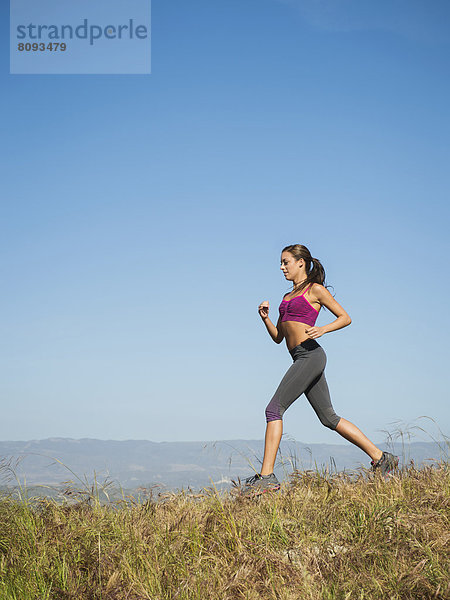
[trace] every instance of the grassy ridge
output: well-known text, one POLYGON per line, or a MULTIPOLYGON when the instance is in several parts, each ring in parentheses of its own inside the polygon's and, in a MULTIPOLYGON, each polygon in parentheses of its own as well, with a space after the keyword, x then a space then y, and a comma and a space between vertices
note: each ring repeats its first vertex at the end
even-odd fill
POLYGON ((198 600, 271 599, 275 600, 388 599, 449 598, 449 470, 445 462, 419 470, 409 467, 385 482, 362 474, 356 479, 345 476, 295 472, 281 492, 264 496, 258 500, 208 490, 196 495, 183 493, 171 494, 156 501, 101 504, 95 496, 86 501, 60 505, 49 499, 16 500, 6 497, 0 498, 0 598, 5 600, 68 599, 139 600, 198 600))

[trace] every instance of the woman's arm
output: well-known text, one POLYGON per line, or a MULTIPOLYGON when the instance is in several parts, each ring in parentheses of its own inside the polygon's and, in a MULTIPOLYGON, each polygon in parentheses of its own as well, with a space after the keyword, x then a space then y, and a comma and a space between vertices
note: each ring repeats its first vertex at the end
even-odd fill
POLYGON ((340 304, 336 301, 328 290, 323 286, 316 283, 311 288, 312 295, 324 306, 330 310, 337 318, 332 322, 321 327, 313 327, 305 330, 305 331, 309 337, 314 339, 319 337, 325 333, 338 330, 351 324, 352 320, 348 314, 340 304))
POLYGON ((276 327, 269 318, 269 301, 264 301, 259 305, 258 310, 261 317, 266 326, 268 332, 274 342, 278 344, 282 342, 284 338, 284 335, 281 330, 281 316, 278 320, 276 327))

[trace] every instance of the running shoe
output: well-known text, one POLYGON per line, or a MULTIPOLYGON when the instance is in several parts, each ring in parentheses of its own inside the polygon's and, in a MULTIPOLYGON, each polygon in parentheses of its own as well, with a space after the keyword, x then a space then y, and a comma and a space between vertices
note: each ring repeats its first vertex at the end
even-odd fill
POLYGON ((393 470, 397 468, 399 460, 399 458, 388 452, 383 452, 382 457, 377 461, 371 461, 372 468, 373 472, 379 472, 384 478, 393 470))
POLYGON ((276 476, 272 472, 272 474, 265 476, 259 475, 261 474, 256 474, 246 479, 245 482, 244 495, 257 495, 262 494, 266 492, 279 490, 281 486, 276 476))

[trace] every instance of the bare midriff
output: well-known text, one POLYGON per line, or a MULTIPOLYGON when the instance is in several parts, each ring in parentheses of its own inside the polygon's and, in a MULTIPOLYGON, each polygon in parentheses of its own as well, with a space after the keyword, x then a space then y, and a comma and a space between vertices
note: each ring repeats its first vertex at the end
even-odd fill
POLYGON ((305 330, 310 329, 312 325, 310 325, 295 321, 285 321, 280 324, 287 346, 288 350, 290 350, 297 346, 306 340, 311 339, 306 333, 305 330))

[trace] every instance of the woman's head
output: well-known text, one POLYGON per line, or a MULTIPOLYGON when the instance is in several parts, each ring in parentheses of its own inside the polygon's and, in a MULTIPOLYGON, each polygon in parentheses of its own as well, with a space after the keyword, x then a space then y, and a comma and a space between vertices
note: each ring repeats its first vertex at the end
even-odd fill
POLYGON ((294 282, 294 288, 298 287, 301 289, 313 283, 318 283, 324 286, 325 278, 325 272, 323 267, 319 260, 311 256, 310 252, 306 246, 300 244, 288 245, 282 250, 281 257, 281 269, 285 275, 286 279, 294 282), (303 279, 302 285, 297 283, 303 279))

